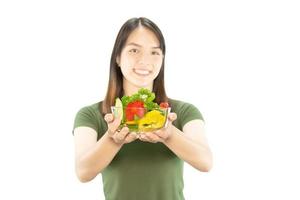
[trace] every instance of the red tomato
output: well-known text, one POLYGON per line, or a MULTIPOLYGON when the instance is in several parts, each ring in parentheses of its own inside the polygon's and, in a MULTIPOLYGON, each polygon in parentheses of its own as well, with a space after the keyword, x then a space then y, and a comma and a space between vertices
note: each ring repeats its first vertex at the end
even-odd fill
POLYGON ((132 102, 128 103, 128 104, 125 110, 125 113, 127 121, 131 121, 135 119, 134 118, 135 115, 139 117, 140 118, 142 118, 144 115, 146 110, 144 106, 144 102, 140 101, 136 101, 132 102))
POLYGON ((168 102, 161 102, 160 105, 161 108, 168 108, 169 106, 168 102))

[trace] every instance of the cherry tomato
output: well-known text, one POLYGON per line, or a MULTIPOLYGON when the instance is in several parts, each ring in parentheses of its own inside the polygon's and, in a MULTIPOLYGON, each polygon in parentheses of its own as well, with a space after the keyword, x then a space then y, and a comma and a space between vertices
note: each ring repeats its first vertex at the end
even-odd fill
POLYGON ((161 102, 160 105, 161 108, 168 108, 169 106, 168 102, 161 102))

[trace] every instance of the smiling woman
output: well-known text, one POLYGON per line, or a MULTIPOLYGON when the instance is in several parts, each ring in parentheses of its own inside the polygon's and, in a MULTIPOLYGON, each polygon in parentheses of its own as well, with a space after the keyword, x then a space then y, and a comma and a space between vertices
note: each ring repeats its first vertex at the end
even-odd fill
MULTIPOLYGON (((116 39, 111 58, 108 88, 104 100, 80 109, 75 118, 73 132, 75 141, 76 171, 78 178, 83 182, 90 181, 100 173, 102 174, 105 198, 115 200, 119 199, 126 200, 142 199, 147 200, 183 200, 183 165, 184 161, 200 171, 207 172, 212 168, 212 155, 205 136, 204 125, 204 120, 199 110, 192 104, 169 98, 166 93, 164 83, 164 69, 165 47, 164 38, 160 30, 153 22, 146 18, 131 18, 121 28, 116 39), (166 116, 168 123, 160 129, 138 134, 130 130, 125 126, 119 129, 122 119, 111 114, 111 107, 115 105, 115 100, 126 97, 130 105, 139 105, 143 112, 133 116, 126 113, 125 116, 131 120, 145 114, 145 123, 154 117, 161 117, 158 110, 144 114, 147 107, 142 97, 136 96, 139 90, 149 93, 154 104, 164 107, 171 106, 171 112, 166 116)), ((120 106, 125 102, 117 101, 120 106)))
POLYGON ((147 87, 148 89, 152 89, 153 85, 152 83, 155 78, 158 75, 162 65, 163 57, 159 42, 155 34, 150 30, 142 26, 140 26, 133 31, 128 38, 122 51, 120 56, 117 57, 117 63, 121 68, 122 73, 125 79, 123 80, 124 87, 131 87, 124 91, 126 91, 125 95, 131 95, 137 88, 142 87, 147 87))

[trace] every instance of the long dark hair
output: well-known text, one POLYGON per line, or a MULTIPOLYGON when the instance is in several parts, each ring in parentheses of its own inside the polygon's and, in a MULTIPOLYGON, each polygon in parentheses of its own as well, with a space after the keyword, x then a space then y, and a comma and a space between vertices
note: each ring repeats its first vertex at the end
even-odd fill
POLYGON ((109 81, 106 96, 102 104, 102 114, 111 113, 111 106, 113 106, 117 97, 121 98, 124 94, 123 85, 123 76, 121 70, 116 61, 116 58, 120 55, 123 48, 129 36, 137 27, 142 26, 152 31, 156 36, 159 41, 161 51, 162 49, 163 57, 162 65, 158 75, 155 79, 153 85, 153 91, 156 95, 155 102, 158 103, 169 100, 165 92, 164 79, 164 71, 165 49, 165 41, 163 36, 160 30, 157 25, 150 20, 144 17, 138 18, 132 18, 126 21, 122 26, 119 32, 115 41, 114 47, 112 52, 110 64, 110 70, 109 81))

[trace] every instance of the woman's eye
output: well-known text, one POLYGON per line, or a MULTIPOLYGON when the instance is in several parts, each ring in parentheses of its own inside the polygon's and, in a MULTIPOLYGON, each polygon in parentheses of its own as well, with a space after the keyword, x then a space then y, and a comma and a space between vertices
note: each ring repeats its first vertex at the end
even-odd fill
POLYGON ((160 53, 155 51, 151 53, 153 54, 151 55, 160 55, 160 53))
POLYGON ((128 52, 135 53, 139 52, 138 51, 137 49, 132 49, 128 52))

